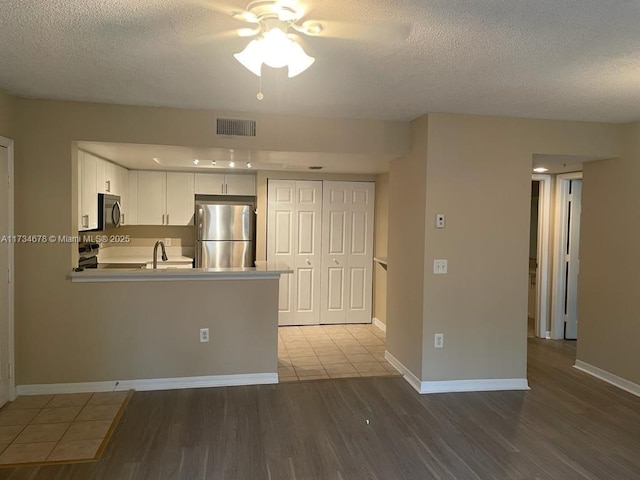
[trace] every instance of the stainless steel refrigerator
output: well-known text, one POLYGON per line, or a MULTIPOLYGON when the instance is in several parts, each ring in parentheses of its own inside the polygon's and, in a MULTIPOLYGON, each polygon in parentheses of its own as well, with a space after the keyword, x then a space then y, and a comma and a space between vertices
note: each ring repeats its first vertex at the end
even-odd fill
POLYGON ((195 211, 196 229, 196 268, 205 268, 253 267, 255 258, 255 203, 223 202, 196 199, 195 211))

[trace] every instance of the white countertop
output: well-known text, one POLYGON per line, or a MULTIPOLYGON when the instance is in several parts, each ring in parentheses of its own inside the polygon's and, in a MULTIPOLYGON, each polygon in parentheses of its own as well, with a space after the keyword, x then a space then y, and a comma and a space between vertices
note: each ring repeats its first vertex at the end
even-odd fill
POLYGON ((81 272, 71 272, 69 277, 72 282, 120 282, 143 281, 222 280, 251 279, 277 279, 282 274, 294 273, 292 269, 287 265, 281 262, 256 261, 256 267, 250 268, 228 268, 206 269, 199 268, 187 269, 117 269, 88 269, 81 272))

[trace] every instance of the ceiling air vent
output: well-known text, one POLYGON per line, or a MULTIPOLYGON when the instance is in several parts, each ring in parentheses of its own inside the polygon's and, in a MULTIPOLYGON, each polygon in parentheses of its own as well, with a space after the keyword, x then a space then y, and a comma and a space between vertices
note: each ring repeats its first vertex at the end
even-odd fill
POLYGON ((252 120, 234 119, 229 119, 217 118, 217 128, 216 132, 218 135, 233 136, 243 136, 256 137, 256 121, 252 120))

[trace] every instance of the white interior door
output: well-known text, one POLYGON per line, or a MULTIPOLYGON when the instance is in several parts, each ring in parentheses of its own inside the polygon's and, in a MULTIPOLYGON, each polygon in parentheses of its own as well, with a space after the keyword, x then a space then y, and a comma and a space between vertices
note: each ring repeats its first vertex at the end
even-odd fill
POLYGON ((350 237, 348 253, 348 287, 346 323, 370 323, 372 319, 371 311, 372 301, 372 282, 374 203, 375 184, 368 182, 353 182, 349 192, 349 203, 350 237))
POLYGON ((578 334, 578 314, 577 307, 579 264, 579 241, 581 210, 581 202, 582 180, 578 179, 570 180, 568 203, 567 207, 568 211, 567 216, 567 238, 565 262, 566 280, 566 290, 564 310, 565 318, 565 338, 575 340, 578 334))
POLYGON ((290 275, 282 275, 280 281, 279 312, 279 325, 303 325, 318 324, 320 320, 320 259, 322 192, 322 183, 317 181, 269 180, 268 186, 267 257, 268 261, 281 261, 292 267, 294 273, 290 275))
POLYGON ((294 266, 295 272, 294 276, 296 295, 294 302, 294 316, 296 325, 311 325, 320 323, 320 303, 321 247, 322 197, 322 183, 317 181, 295 181, 296 205, 296 217, 294 221, 296 233, 294 237, 295 253, 294 266))
POLYGON ((373 239, 374 194, 374 184, 370 182, 324 182, 323 204, 322 299, 321 324, 353 323, 371 323, 371 318, 373 239))
POLYGON ((9 348, 10 334, 9 336, 10 300, 9 269, 10 265, 10 242, 6 240, 10 233, 9 170, 8 148, 0 145, 0 240, 4 237, 5 241, 0 241, 0 406, 5 404, 9 399, 9 375, 8 377, 10 359, 9 348))

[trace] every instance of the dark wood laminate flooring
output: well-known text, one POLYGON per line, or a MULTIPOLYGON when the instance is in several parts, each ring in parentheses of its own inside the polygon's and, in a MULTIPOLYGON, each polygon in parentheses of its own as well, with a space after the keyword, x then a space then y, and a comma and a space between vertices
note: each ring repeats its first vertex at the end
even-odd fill
POLYGON ((95 463, 0 470, 0 480, 127 479, 305 480, 514 479, 566 480, 579 479, 640 479, 640 399, 571 368, 575 354, 575 344, 529 339, 529 392, 499 392, 447 394, 420 396, 400 377, 323 380, 264 386, 135 393, 101 460, 95 463))

